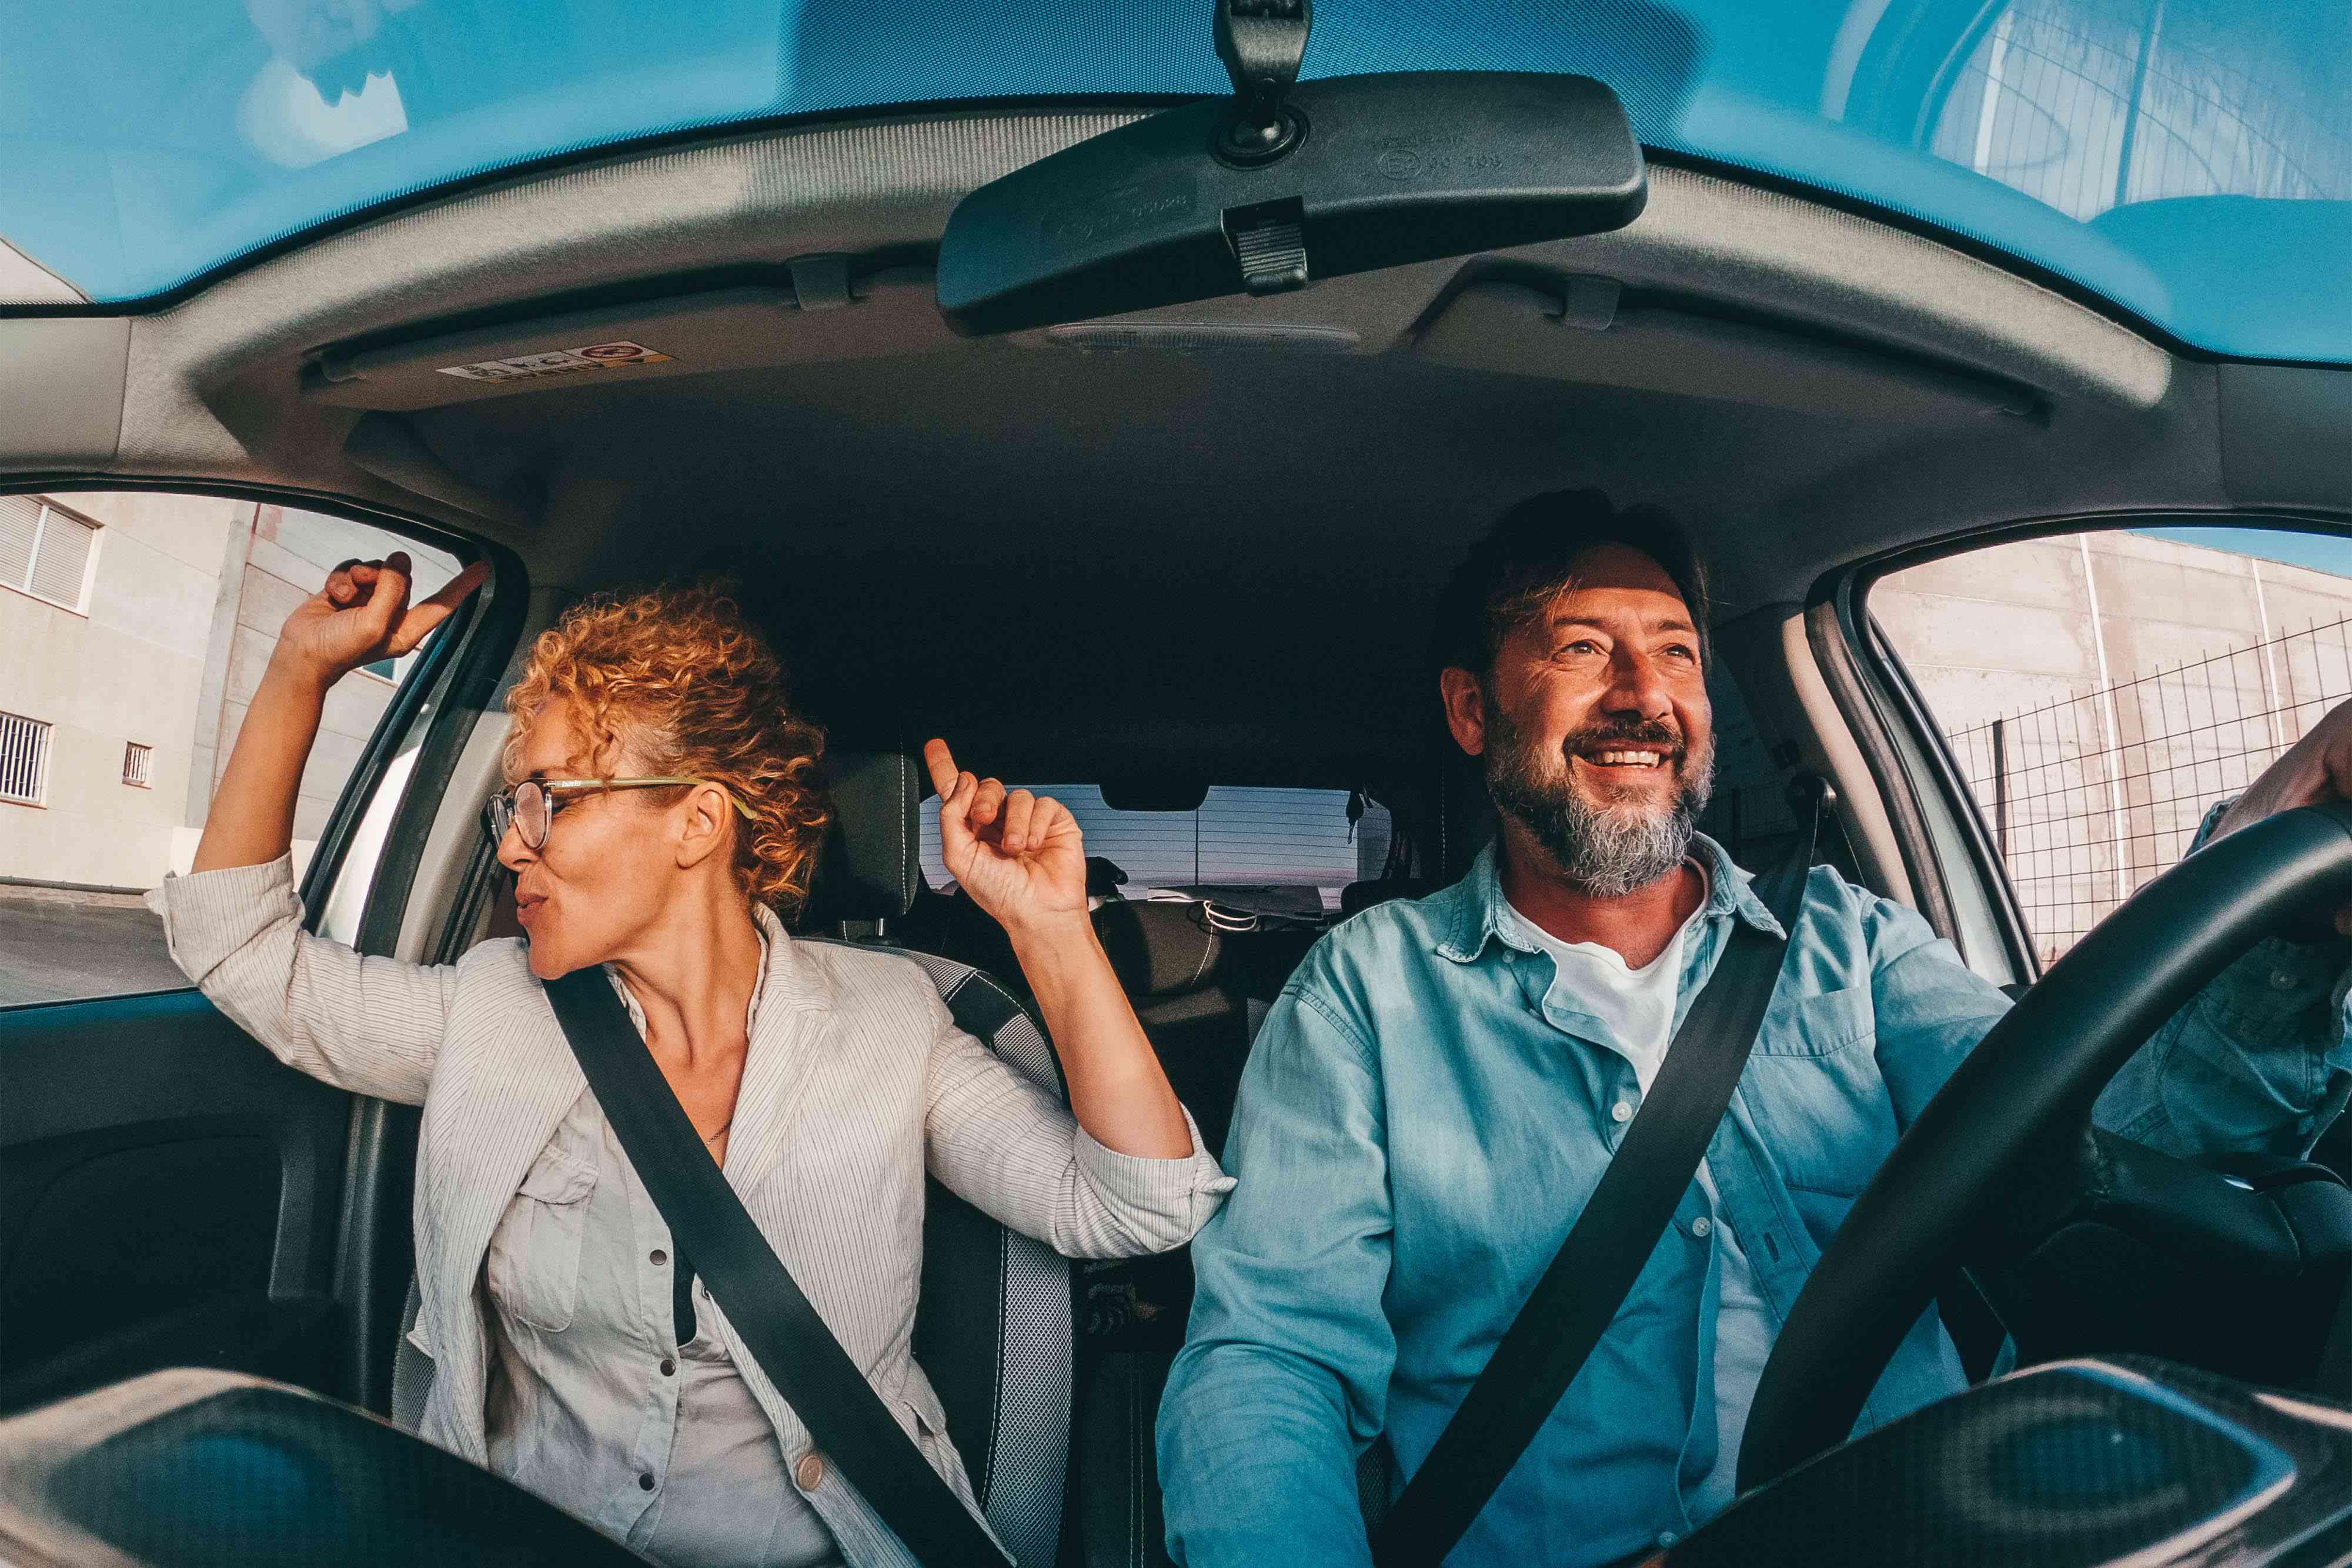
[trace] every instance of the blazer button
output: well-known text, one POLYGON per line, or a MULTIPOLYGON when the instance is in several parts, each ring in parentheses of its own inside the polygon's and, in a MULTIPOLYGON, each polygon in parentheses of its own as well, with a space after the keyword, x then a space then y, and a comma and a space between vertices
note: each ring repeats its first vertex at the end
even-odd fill
POLYGON ((813 1449, 803 1455, 797 1462, 794 1472, 796 1482, 803 1491, 815 1490, 822 1483, 825 1475, 825 1466, 821 1455, 813 1449))
POLYGON ((648 1473, 641 1473, 638 1479, 638 1483, 641 1490, 648 1492, 654 1490, 656 1485, 654 1477, 648 1473))
POLYGON ((656 1266, 662 1266, 667 1262, 667 1255, 665 1249, 656 1249, 650 1252, 650 1262, 656 1266))
POLYGON ((676 1371, 676 1364, 674 1360, 669 1358, 664 1358, 659 1364, 659 1370, 664 1376, 673 1375, 676 1371))

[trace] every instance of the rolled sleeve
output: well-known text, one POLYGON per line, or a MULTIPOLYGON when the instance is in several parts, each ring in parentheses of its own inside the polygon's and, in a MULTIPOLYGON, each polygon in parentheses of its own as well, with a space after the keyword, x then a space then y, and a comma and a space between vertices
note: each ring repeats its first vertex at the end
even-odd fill
POLYGON ((222 963, 278 921, 299 922, 303 911, 294 886, 290 852, 259 864, 168 876, 143 897, 148 907, 162 919, 169 955, 192 982, 201 987, 222 963))
POLYGON ((170 876, 145 899, 163 922, 166 943, 173 960, 215 1007, 285 1064, 343 1090, 410 1104, 422 1104, 436 1061, 457 981, 454 966, 419 966, 383 956, 370 956, 302 930, 304 909, 294 885, 290 854, 267 863, 170 876))
MULTIPOLYGON (((2352 1046, 2347 1046, 2346 975, 2352 942, 2336 936, 2309 944, 2271 936, 2231 964, 2159 1030, 2102 1092, 2095 1110, 2100 1125, 2182 1158, 2231 1151, 2302 1156, 2341 1108, 2352 1085, 2352 1046)), ((2232 800, 2223 800, 2207 810, 2189 852, 2203 848, 2232 800)))
POLYGON ((1231 1185, 1186 1112, 1191 1154, 1160 1160, 1118 1153, 1091 1137, 1055 1097, 956 1025, 947 1008, 932 996, 935 1032, 930 1059, 926 1144, 928 1166, 942 1184, 1006 1226, 1047 1243, 1067 1258, 1110 1259, 1165 1252, 1188 1242, 1220 1206, 1231 1185))
POLYGON ((1156 1158, 1122 1154, 1100 1143, 1081 1125, 1076 1127, 1076 1159, 1085 1179, 1105 1204, 1127 1215, 1131 1227, 1154 1233, 1153 1251, 1167 1250, 1189 1241, 1217 1210, 1235 1183, 1205 1147, 1191 1110, 1183 1110, 1192 1152, 1181 1157, 1156 1158))

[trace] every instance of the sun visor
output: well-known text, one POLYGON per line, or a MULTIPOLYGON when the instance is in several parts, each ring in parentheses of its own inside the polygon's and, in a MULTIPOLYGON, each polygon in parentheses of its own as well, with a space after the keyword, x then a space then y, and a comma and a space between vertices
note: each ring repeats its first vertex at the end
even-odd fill
POLYGON ((19 390, 0 426, 0 473, 102 467, 116 458, 122 416, 131 322, 121 318, 70 317, 0 320, 0 374, 19 390))
POLYGON ((1818 335, 1793 327, 1725 319, 1645 302, 1629 305, 1612 278, 1578 277, 1544 283, 1485 280, 1465 287, 1423 331, 1415 347, 1422 358, 1460 368, 1727 402, 1846 419, 1864 418, 1909 423, 1943 423, 2000 415, 2039 417, 2042 397, 2030 389, 1887 349, 1818 335))
POLYGON ((600 386, 726 371, 913 354, 953 347, 961 341, 940 321, 930 267, 896 267, 853 278, 844 256, 793 264, 792 285, 747 285, 517 320, 461 331, 331 348, 310 358, 301 375, 305 397, 337 406, 396 413, 593 383, 600 386))

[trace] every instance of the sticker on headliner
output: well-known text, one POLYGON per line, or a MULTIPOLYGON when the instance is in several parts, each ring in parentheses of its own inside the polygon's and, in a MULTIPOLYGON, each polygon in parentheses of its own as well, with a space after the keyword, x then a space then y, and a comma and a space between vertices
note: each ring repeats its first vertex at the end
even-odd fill
POLYGON ((589 345, 576 350, 560 350, 437 369, 437 372, 473 381, 499 382, 613 368, 647 365, 672 361, 672 357, 635 342, 624 340, 589 345))

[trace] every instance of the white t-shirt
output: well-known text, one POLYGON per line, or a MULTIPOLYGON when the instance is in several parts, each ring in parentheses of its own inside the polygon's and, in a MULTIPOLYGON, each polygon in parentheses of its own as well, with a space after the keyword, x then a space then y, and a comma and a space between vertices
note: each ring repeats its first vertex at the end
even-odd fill
MULTIPOLYGON (((1562 943, 1506 902, 1515 935, 1553 957, 1557 971, 1546 1002, 1590 1015, 1600 1024, 1596 1040, 1622 1054, 1633 1066, 1640 1091, 1645 1096, 1670 1044, 1685 953, 1704 904, 1676 932, 1664 952, 1640 970, 1630 967, 1619 953, 1598 943, 1562 943)), ((1739 1439, 1772 1343, 1772 1330, 1741 1243, 1723 1218, 1707 1162, 1702 1159, 1696 1176, 1712 1212, 1709 1237, 1719 1254, 1719 1301, 1714 1369, 1718 1443, 1717 1463, 1686 1502, 1694 1522, 1702 1522, 1726 1509, 1734 1499, 1739 1439)))

